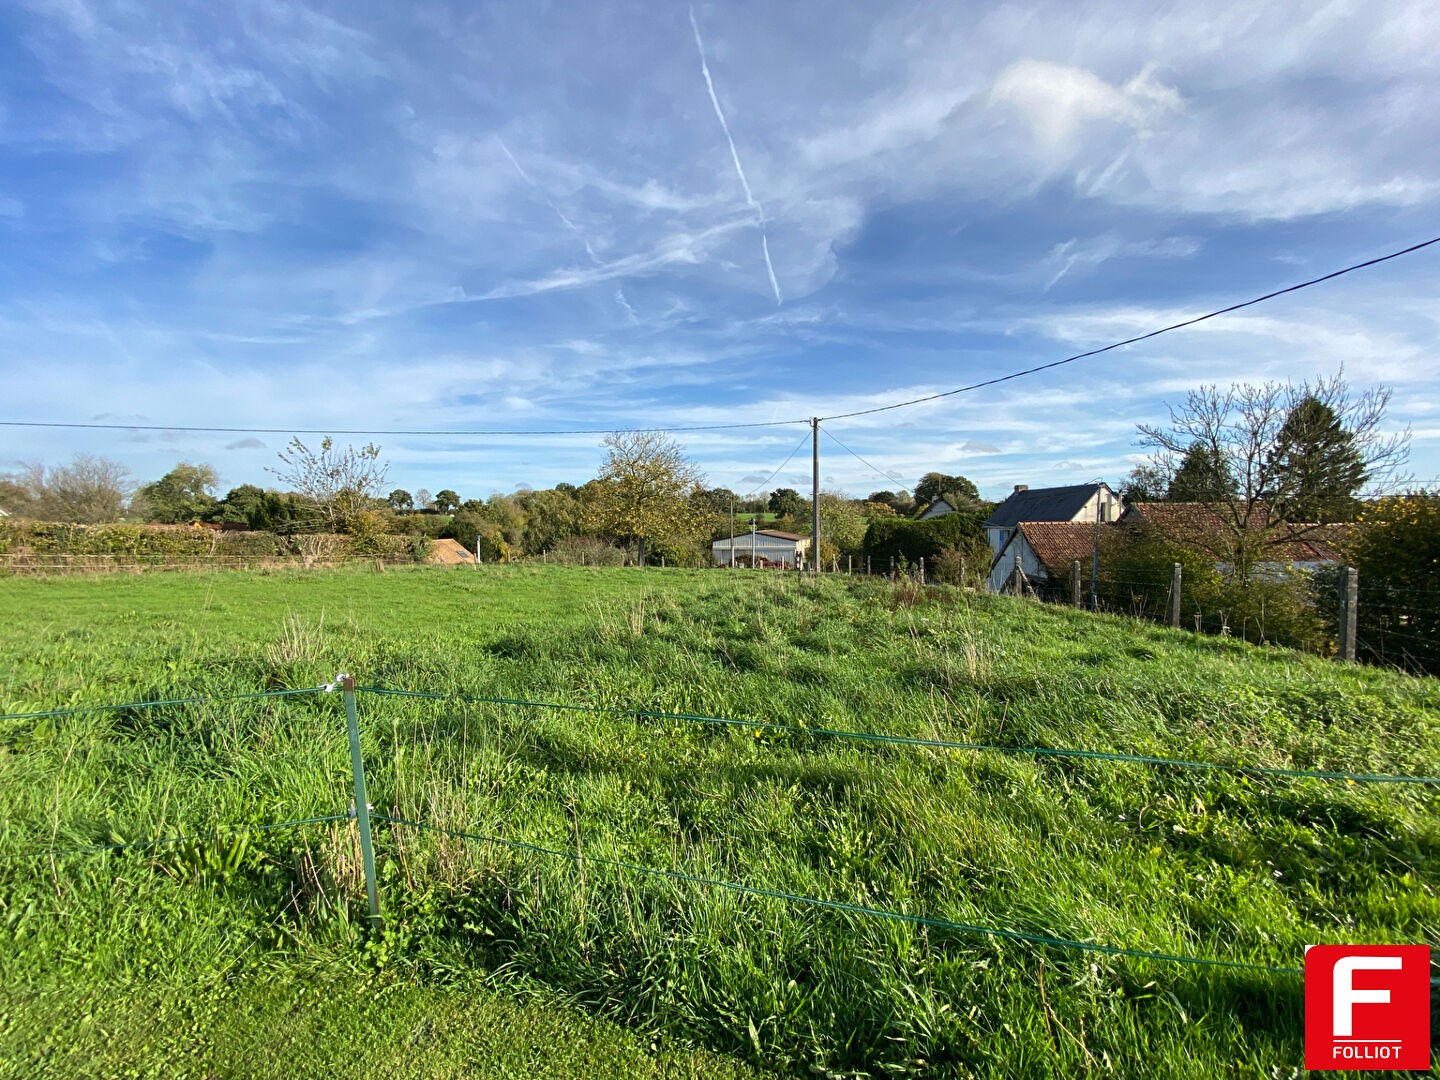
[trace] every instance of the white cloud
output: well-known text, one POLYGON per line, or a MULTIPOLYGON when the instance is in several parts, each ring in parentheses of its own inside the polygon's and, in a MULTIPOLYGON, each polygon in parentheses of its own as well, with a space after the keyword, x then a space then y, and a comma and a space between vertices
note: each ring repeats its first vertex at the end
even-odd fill
POLYGON ((999 74, 989 93, 990 104, 1013 106, 1038 140, 1041 155, 1051 160, 1069 157, 1094 122, 1113 122, 1142 132, 1154 119, 1183 107, 1178 92, 1156 81, 1151 71, 1142 71, 1122 86, 1114 86, 1086 69, 1026 58, 1011 65, 999 74))

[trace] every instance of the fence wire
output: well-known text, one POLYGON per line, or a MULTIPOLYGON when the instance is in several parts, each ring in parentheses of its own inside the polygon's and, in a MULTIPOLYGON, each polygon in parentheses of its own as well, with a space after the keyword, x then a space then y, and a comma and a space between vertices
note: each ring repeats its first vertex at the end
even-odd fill
POLYGON ((1440 786, 1440 777, 1350 773, 1343 771, 1307 770, 1236 763, 1206 762, 1099 750, 999 745, 828 729, 773 722, 646 710, 621 709, 508 698, 497 698, 460 694, 446 694, 365 686, 356 691, 376 695, 444 701, 502 705, 646 719, 671 720, 809 736, 931 749, 1002 753, 1020 756, 1069 758, 1229 772, 1245 775, 1268 775, 1288 778, 1380 784, 1410 784, 1440 786))

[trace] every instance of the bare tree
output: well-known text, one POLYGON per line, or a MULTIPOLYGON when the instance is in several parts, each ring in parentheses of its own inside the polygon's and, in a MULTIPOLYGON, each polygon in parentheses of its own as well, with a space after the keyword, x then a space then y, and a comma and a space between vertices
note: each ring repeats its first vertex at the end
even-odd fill
POLYGON ((282 467, 266 469, 283 483, 315 504, 326 528, 333 532, 346 531, 360 513, 370 508, 371 500, 380 499, 389 466, 380 460, 380 448, 371 443, 357 449, 348 445, 341 449, 327 435, 314 450, 296 437, 278 454, 282 467))
POLYGON ((1171 406, 1169 427, 1139 425, 1140 445, 1151 448, 1150 474, 1172 483, 1184 468, 1191 483, 1199 463, 1209 463, 1217 473, 1208 489, 1217 493, 1211 504, 1227 531, 1214 555, 1230 561, 1243 580, 1266 548, 1314 535, 1319 523, 1286 520, 1287 510, 1313 505, 1313 466, 1297 467, 1304 441, 1319 436, 1297 418, 1319 416, 1327 426, 1326 435, 1345 457, 1344 480, 1356 492, 1363 483, 1394 473, 1408 457, 1410 431, 1392 432, 1383 423, 1391 392, 1379 386, 1355 394, 1341 373, 1297 386, 1288 383, 1236 384, 1223 391, 1213 384, 1190 392, 1182 406, 1171 406))
POLYGON ((21 512, 37 519, 91 524, 116 521, 122 518, 133 486, 126 468, 113 460, 82 453, 76 455, 69 464, 48 469, 41 463, 24 463, 20 472, 7 477, 7 487, 25 496, 21 512))

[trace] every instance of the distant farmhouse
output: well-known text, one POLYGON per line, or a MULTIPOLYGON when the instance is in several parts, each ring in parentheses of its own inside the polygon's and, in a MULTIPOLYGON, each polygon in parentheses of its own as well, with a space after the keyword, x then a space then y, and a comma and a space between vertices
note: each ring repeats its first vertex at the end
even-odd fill
POLYGON ((795 568, 809 553, 811 538, 771 529, 764 529, 738 535, 733 538, 726 537, 712 542, 712 557, 715 565, 726 566, 738 564, 795 568))
MULTIPOLYGON (((1121 525, 1148 528, 1166 540, 1211 555, 1221 571, 1230 568, 1228 542, 1232 532, 1225 517, 1228 508, 1222 505, 1201 503, 1138 502, 1130 504, 1120 519, 1121 525)), ((1255 533, 1265 536, 1256 565, 1260 567, 1286 567, 1309 570, 1344 561, 1339 549, 1351 527, 1345 524, 1323 525, 1277 521, 1268 518, 1268 509, 1257 502, 1251 509, 1251 525, 1255 533)))
MULTIPOLYGON (((1079 559, 1088 572, 1097 540, 1097 527, 1095 523, 1073 522, 1019 522, 1001 554, 992 561, 988 583, 990 591, 996 593, 1011 591, 1014 587, 1015 561, 1018 556, 1025 583, 1043 592, 1047 585, 1069 579, 1072 563, 1079 559)), ((1098 538, 1102 548, 1109 548, 1110 533, 1118 527, 1112 522, 1098 526, 1098 538)))
MULTIPOLYGON (((993 554, 987 585, 992 593, 1014 590, 1017 558, 1025 586, 1044 591, 1068 579, 1074 562, 1079 559, 1087 575, 1098 544, 1103 556, 1126 531, 1144 529, 1171 543, 1209 555, 1222 573, 1232 566, 1235 529, 1223 504, 1136 502, 1121 510, 1121 501, 1104 483, 1032 490, 1020 485, 984 524, 993 554)), ((1254 536, 1261 537, 1253 566, 1258 571, 1293 569, 1310 570, 1344 561, 1340 549, 1349 526, 1291 523, 1269 519, 1266 507, 1258 504, 1251 509, 1254 536)))
POLYGON ((940 517, 957 512, 957 509, 943 496, 936 499, 931 503, 917 516, 917 520, 926 520, 940 517))

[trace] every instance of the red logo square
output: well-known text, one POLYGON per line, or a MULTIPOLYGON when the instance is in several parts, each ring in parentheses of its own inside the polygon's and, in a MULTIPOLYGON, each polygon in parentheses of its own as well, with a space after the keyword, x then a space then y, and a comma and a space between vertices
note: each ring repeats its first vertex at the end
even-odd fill
POLYGON ((1305 996, 1306 1000, 1305 1067, 1311 1070, 1357 1070, 1362 1069, 1427 1070, 1430 1066, 1430 946, 1322 945, 1308 948, 1305 955, 1305 996))

